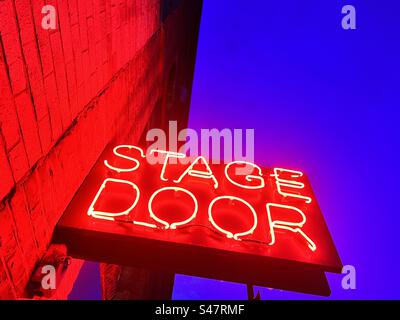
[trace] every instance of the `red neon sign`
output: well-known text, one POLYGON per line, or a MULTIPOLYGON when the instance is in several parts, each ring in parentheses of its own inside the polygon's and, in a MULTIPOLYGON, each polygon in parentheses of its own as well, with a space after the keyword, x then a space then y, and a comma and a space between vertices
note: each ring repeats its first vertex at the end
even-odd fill
MULTIPOLYGON (((251 162, 237 161, 225 165, 209 163, 203 156, 180 163, 181 159, 187 160, 184 154, 162 150, 152 150, 146 155, 138 146, 120 145, 110 150, 106 150, 60 222, 59 233, 65 238, 75 229, 74 238, 70 245, 78 251, 94 237, 106 247, 110 243, 120 244, 130 242, 147 248, 146 252, 136 247, 129 263, 154 264, 152 253, 159 256, 166 254, 168 261, 163 261, 169 269, 174 267, 174 271, 235 281, 252 279, 253 283, 267 284, 257 266, 244 266, 247 261, 269 268, 269 272, 282 273, 275 277, 276 286, 291 289, 290 284, 284 282, 292 276, 299 273, 322 279, 324 271, 341 272, 341 263, 307 179, 302 172, 283 168, 265 169, 251 162), (231 260, 243 265, 243 270, 255 268, 254 275, 243 274, 239 271, 223 271, 222 263, 231 260), (220 271, 211 270, 186 260, 194 259, 191 254, 202 257, 202 261, 212 261, 220 271), (76 230, 86 239, 86 243, 77 245, 76 230), (161 163, 152 164, 154 159, 149 159, 156 154, 163 157, 161 163)), ((109 250, 97 255, 95 259, 108 262, 108 255, 118 258, 116 253, 109 250)), ((91 256, 94 246, 87 245, 89 250, 78 254, 91 256)), ((302 287, 299 283, 293 290, 302 291, 313 291, 302 287)), ((129 255, 131 251, 127 250, 124 254, 129 255)))
MULTIPOLYGON (((132 162, 130 167, 111 165, 107 159, 103 162, 110 171, 109 175, 119 178, 106 178, 101 185, 88 211, 88 215, 96 218, 113 221, 125 215, 127 221, 131 220, 133 224, 140 225, 144 227, 164 229, 176 229, 194 222, 197 216, 199 209, 198 199, 191 191, 182 187, 184 178, 190 177, 192 183, 201 183, 205 180, 212 180, 214 189, 223 193, 210 201, 207 212, 210 224, 216 230, 230 238, 239 241, 243 237, 252 235, 258 226, 258 215, 264 213, 257 213, 252 205, 243 198, 234 195, 224 194, 219 182, 216 177, 207 160, 203 157, 199 157, 190 162, 187 166, 175 165, 175 169, 185 169, 174 179, 164 178, 169 166, 174 166, 169 161, 171 157, 182 159, 186 155, 173 152, 154 150, 150 151, 151 155, 156 152, 166 154, 163 162, 161 171, 159 172, 160 182, 169 182, 171 186, 165 186, 155 190, 152 194, 147 205, 149 216, 152 223, 147 223, 136 221, 135 210, 141 197, 141 191, 137 184, 131 181, 127 175, 124 180, 121 174, 135 172, 144 167, 145 158, 143 150, 135 146, 121 145, 114 148, 113 153, 114 158, 118 158, 132 162), (215 221, 213 209, 215 204, 223 199, 231 201, 240 202, 246 206, 252 219, 252 227, 245 232, 237 233, 224 228, 215 221), (193 210, 189 210, 188 217, 171 223, 164 220, 157 216, 153 209, 153 204, 161 193, 170 191, 184 193, 190 196, 193 202, 193 210), (131 204, 121 211, 116 211, 111 204, 108 209, 94 209, 106 192, 106 185, 111 183, 131 186, 131 191, 134 195, 131 204), (138 158, 125 154, 132 150, 139 151, 138 158), (195 169, 199 164, 203 166, 205 170, 195 169), (120 153, 121 149, 125 149, 126 153, 120 153)), ((302 229, 307 220, 306 215, 300 208, 298 204, 290 205, 282 203, 267 202, 264 214, 267 213, 271 240, 265 245, 274 245, 276 241, 275 233, 277 229, 284 230, 290 233, 294 233, 304 238, 310 250, 314 251, 318 248, 315 243, 302 229), (277 208, 299 216, 300 221, 296 222, 289 219, 281 220, 273 220, 272 208, 277 208)), ((226 165, 224 169, 224 176, 219 178, 226 180, 239 189, 236 191, 249 190, 256 190, 268 192, 265 182, 261 168, 255 164, 243 161, 236 161, 226 165), (238 165, 251 167, 254 172, 241 176, 242 180, 250 183, 236 182, 238 176, 233 174, 235 170, 230 170, 234 165, 238 165), (249 182, 258 181, 256 185, 249 182)), ((313 200, 302 193, 305 187, 304 183, 298 180, 303 176, 302 172, 279 168, 275 168, 271 176, 275 179, 276 189, 269 192, 277 192, 285 198, 294 198, 304 200, 306 204, 310 204, 313 200), (295 191, 283 191, 285 188, 298 189, 295 191)), ((181 200, 170 196, 171 202, 178 202, 181 200)))

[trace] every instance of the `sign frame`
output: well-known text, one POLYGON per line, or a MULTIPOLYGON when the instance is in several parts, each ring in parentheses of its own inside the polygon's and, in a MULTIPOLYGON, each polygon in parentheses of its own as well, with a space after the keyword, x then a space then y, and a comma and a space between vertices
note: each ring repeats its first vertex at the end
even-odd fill
MULTIPOLYGON (((201 241, 197 244, 174 240, 174 235, 180 230, 168 230, 168 236, 152 236, 152 233, 144 233, 132 231, 135 226, 127 221, 112 222, 88 217, 86 211, 97 190, 105 171, 104 162, 112 153, 112 149, 109 145, 103 153, 76 194, 55 228, 53 242, 66 244, 70 255, 76 258, 106 263, 136 267, 165 272, 170 272, 208 278, 241 283, 324 296, 330 296, 330 289, 324 272, 342 273, 342 264, 321 213, 320 227, 324 228, 326 232, 325 239, 329 244, 330 257, 327 261, 315 263, 293 260, 283 257, 261 255, 241 250, 237 250, 232 247, 211 247, 201 241)), ((319 206, 311 189, 308 189, 309 194, 314 201, 313 206, 320 212, 319 206)), ((202 232, 202 226, 191 226, 191 233, 202 232)), ((236 247, 242 243, 229 239, 236 247)), ((304 181, 309 184, 308 179, 304 175, 304 181)))

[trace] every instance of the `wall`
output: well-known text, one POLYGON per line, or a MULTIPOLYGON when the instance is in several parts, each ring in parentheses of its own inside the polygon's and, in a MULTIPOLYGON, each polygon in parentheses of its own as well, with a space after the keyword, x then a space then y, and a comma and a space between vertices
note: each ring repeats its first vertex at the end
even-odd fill
MULTIPOLYGON (((177 41, 166 42, 168 32, 160 17, 162 6, 159 0, 111 0, 91 1, 63 0, 56 1, 24 0, 0 0, 0 201, 0 299, 19 298, 26 296, 26 286, 37 262, 42 257, 51 241, 53 228, 94 163, 106 145, 114 140, 123 138, 133 143, 138 141, 150 118, 155 104, 166 116, 165 107, 169 105, 165 91, 171 70, 181 68, 177 75, 172 100, 188 109, 190 94, 180 103, 176 98, 181 86, 191 90, 196 41, 184 40, 194 37, 192 32, 180 32, 177 41), (57 29, 46 31, 41 26, 43 4, 52 4, 57 10, 57 29), (187 70, 184 66, 193 66, 187 70)), ((182 18, 174 23, 179 30, 186 30, 182 24, 191 22, 182 18)), ((183 1, 183 7, 190 7, 190 2, 183 1)))

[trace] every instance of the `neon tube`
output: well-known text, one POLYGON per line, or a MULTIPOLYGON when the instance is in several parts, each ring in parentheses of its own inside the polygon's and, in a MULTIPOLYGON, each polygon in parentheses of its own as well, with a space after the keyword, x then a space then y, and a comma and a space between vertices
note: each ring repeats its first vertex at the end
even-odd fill
POLYGON ((271 241, 269 245, 274 245, 276 242, 275 233, 275 229, 282 229, 290 231, 295 233, 299 233, 306 241, 310 250, 314 252, 317 248, 316 244, 313 242, 311 238, 306 235, 301 229, 307 221, 305 214, 299 209, 295 207, 284 205, 272 203, 268 203, 266 206, 267 212, 270 228, 271 241), (272 220, 271 211, 272 206, 273 207, 290 210, 299 213, 302 218, 302 222, 294 222, 278 220, 272 220))
POLYGON ((251 204, 244 200, 240 198, 232 196, 222 196, 215 198, 210 204, 208 210, 209 220, 214 227, 222 233, 226 235, 227 237, 228 238, 240 241, 239 237, 240 237, 252 234, 256 228, 258 224, 258 220, 257 215, 254 208, 251 205, 251 204), (241 233, 234 234, 231 232, 220 227, 214 220, 212 210, 215 203, 224 199, 241 202, 244 204, 250 209, 252 213, 254 218, 254 222, 252 228, 245 232, 241 233))
POLYGON ((174 180, 175 183, 179 184, 183 179, 186 175, 188 175, 204 179, 212 179, 214 183, 214 188, 218 190, 219 184, 212 171, 209 165, 207 160, 203 156, 199 156, 187 169, 181 176, 178 180, 174 180), (207 172, 203 171, 195 170, 193 170, 193 167, 201 160, 202 160, 207 168, 207 172))
POLYGON ((129 181, 109 178, 104 180, 96 195, 89 208, 87 214, 92 217, 106 220, 115 221, 114 217, 118 217, 128 215, 136 206, 139 200, 140 196, 140 191, 136 184, 129 181), (96 203, 106 186, 108 182, 115 183, 126 184, 132 187, 136 192, 136 198, 134 202, 128 209, 118 213, 114 213, 102 211, 95 210, 94 207, 96 203))
POLYGON ((169 180, 165 178, 165 173, 169 158, 172 157, 174 157, 178 159, 182 159, 186 157, 186 155, 181 153, 153 149, 150 152, 151 155, 155 153, 159 153, 167 155, 166 156, 164 161, 162 170, 160 175, 160 179, 165 182, 169 181, 169 180))
POLYGON ((190 222, 194 219, 196 218, 198 210, 198 202, 195 196, 189 191, 185 189, 178 187, 164 187, 154 192, 150 199, 148 203, 148 208, 150 215, 150 217, 161 224, 165 226, 165 229, 175 229, 179 226, 185 225, 186 224, 190 222), (169 190, 177 192, 180 191, 185 193, 189 195, 193 200, 195 204, 194 212, 192 213, 191 217, 183 221, 170 224, 164 220, 161 219, 155 215, 152 208, 152 204, 156 196, 162 192, 167 191, 169 190))
POLYGON ((296 178, 300 178, 303 176, 303 172, 286 169, 280 168, 274 168, 274 172, 275 173, 270 176, 275 177, 277 190, 279 194, 286 198, 287 197, 297 198, 300 199, 304 200, 308 204, 312 202, 312 199, 309 197, 301 195, 294 193, 287 192, 282 190, 282 187, 297 189, 304 189, 305 185, 302 183, 298 181, 293 180, 289 180, 280 178, 282 172, 285 173, 290 173, 291 178, 296 179, 296 178))
POLYGON ((117 151, 121 148, 126 148, 130 149, 137 150, 140 152, 142 158, 146 158, 145 157, 144 151, 140 148, 135 146, 127 145, 118 145, 120 146, 116 146, 113 150, 113 153, 117 156, 122 158, 128 160, 135 162, 135 166, 132 168, 123 169, 115 167, 109 164, 108 160, 105 160, 104 163, 106 167, 119 173, 124 172, 132 172, 138 169, 140 165, 140 162, 136 159, 122 154, 117 151))
POLYGON ((265 187, 265 180, 261 177, 263 176, 261 168, 255 164, 249 162, 243 161, 235 161, 226 165, 225 170, 225 175, 228 180, 233 184, 244 189, 254 190, 259 189, 261 189, 265 187), (248 165, 252 166, 258 170, 260 176, 248 175, 244 178, 249 182, 253 180, 257 180, 261 181, 261 185, 259 186, 249 186, 243 185, 234 181, 234 180, 230 178, 228 171, 230 167, 235 164, 243 164, 247 166, 248 165))

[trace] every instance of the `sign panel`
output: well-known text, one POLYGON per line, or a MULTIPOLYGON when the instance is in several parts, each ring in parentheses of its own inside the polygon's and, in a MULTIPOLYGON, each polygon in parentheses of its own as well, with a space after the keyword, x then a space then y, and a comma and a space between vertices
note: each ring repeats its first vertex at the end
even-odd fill
POLYGON ((330 291, 324 272, 341 272, 342 265, 308 180, 302 172, 283 168, 261 168, 255 164, 243 161, 237 161, 227 164, 211 164, 203 157, 189 159, 182 154, 160 150, 149 150, 146 155, 140 147, 129 145, 118 145, 105 151, 72 201, 56 228, 55 241, 67 244, 71 254, 80 258, 110 263, 166 270, 178 273, 329 296, 330 291))

